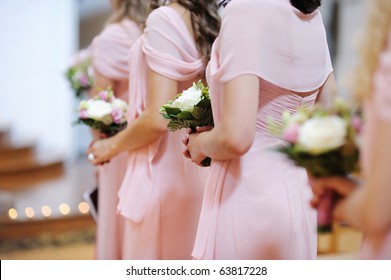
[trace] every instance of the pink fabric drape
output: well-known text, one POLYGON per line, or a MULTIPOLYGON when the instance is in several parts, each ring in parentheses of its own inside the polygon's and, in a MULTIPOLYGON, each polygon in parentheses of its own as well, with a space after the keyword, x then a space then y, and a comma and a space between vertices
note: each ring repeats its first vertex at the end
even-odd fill
MULTIPOLYGON (((181 139, 184 133, 180 131, 174 133, 168 132, 152 144, 129 153, 127 172, 120 190, 118 210, 128 221, 127 233, 124 249, 128 259, 189 259, 194 240, 201 205, 202 193, 207 170, 196 166, 190 161, 183 157, 181 139)), ((171 7, 163 6, 151 13, 147 21, 147 26, 143 34, 137 41, 129 54, 130 64, 130 89, 128 122, 135 121, 144 110, 146 105, 147 85, 147 74, 148 68, 164 76, 179 82, 178 89, 180 91, 190 86, 192 82, 197 81, 204 72, 204 66, 195 46, 194 41, 180 15, 171 7)))
MULTIPOLYGON (((99 191, 98 201, 99 207, 99 212, 97 224, 96 251, 96 259, 122 259, 123 223, 123 217, 117 214, 118 196, 118 192, 126 171, 127 157, 127 153, 122 153, 111 159, 110 163, 99 167, 99 177, 98 181, 99 191)), ((94 38, 92 45, 93 61, 93 69, 102 75, 113 81, 113 91, 117 97, 126 100, 128 99, 128 84, 129 70, 127 56, 132 45, 140 35, 141 31, 138 25, 131 20, 125 19, 123 21, 106 26, 100 35, 94 38)))

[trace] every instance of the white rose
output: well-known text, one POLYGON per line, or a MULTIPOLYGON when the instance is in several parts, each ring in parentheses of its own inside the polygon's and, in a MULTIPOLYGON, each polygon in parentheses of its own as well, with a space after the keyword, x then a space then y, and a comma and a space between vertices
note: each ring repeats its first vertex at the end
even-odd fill
POLYGON ((322 117, 318 117, 307 120, 303 124, 299 129, 297 142, 301 146, 303 150, 309 152, 313 154, 319 154, 323 152, 337 148, 341 146, 345 143, 346 133, 347 135, 346 125, 343 119, 337 116, 326 116, 322 117))
POLYGON ((106 124, 110 124, 112 121, 111 115, 112 111, 112 108, 110 104, 101 100, 90 100, 89 99, 88 104, 89 102, 87 111, 88 117, 97 121, 101 121, 105 123, 106 124))
POLYGON ((128 106, 126 102, 118 98, 116 98, 112 103, 112 105, 111 103, 113 109, 119 109, 125 112, 127 111, 128 106))
POLYGON ((175 107, 179 108, 183 111, 191 111, 195 105, 201 101, 202 97, 202 91, 197 89, 194 86, 190 88, 184 91, 183 91, 182 95, 172 102, 171 107, 175 107))

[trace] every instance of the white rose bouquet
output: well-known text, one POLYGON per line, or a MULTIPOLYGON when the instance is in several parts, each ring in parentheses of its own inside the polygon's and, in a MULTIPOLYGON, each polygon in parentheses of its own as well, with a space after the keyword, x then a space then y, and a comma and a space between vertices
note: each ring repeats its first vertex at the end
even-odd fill
POLYGON ((92 57, 91 53, 88 49, 84 49, 75 55, 70 65, 67 69, 65 75, 70 84, 71 88, 75 91, 75 96, 79 97, 93 86, 93 81, 92 57))
POLYGON ((96 96, 88 100, 82 100, 79 105, 78 111, 79 117, 75 124, 83 124, 91 127, 110 137, 114 135, 126 127, 127 123, 126 119, 127 103, 121 99, 115 98, 113 91, 109 88, 106 90, 101 92, 96 96))
MULTIPOLYGON (((203 85, 202 81, 198 81, 197 83, 193 83, 192 87, 184 91, 176 96, 176 99, 165 104, 161 107, 160 112, 164 118, 169 119, 168 127, 172 132, 183 128, 189 128, 194 132, 196 132, 196 127, 208 126, 212 126, 214 125, 211 105, 208 87, 203 85)), ((211 159, 207 158, 202 161, 202 166, 209 166, 211 159)))
MULTIPOLYGON (((297 165, 306 169, 310 176, 317 177, 340 176, 346 176, 359 170, 359 139, 362 123, 361 113, 349 106, 341 100, 337 100, 335 104, 330 108, 324 108, 320 106, 315 106, 311 108, 307 108, 299 109, 297 113, 293 115, 284 111, 282 118, 282 123, 277 123, 270 119, 269 122, 269 130, 274 134, 280 137, 288 144, 277 148, 278 151, 284 154, 297 165)), ((326 210, 318 209, 318 232, 327 232, 331 231, 331 212, 333 205, 332 201, 326 201, 325 203, 329 209, 326 210)), ((330 200, 337 199, 331 195, 330 200)))

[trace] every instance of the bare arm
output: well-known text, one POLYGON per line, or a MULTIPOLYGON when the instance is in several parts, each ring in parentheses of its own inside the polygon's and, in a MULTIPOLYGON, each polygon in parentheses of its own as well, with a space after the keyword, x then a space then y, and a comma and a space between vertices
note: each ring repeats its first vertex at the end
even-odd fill
POLYGON ((212 130, 197 134, 190 135, 188 148, 194 162, 198 164, 207 156, 217 160, 226 160, 238 157, 246 153, 251 146, 255 135, 256 117, 258 108, 259 82, 259 78, 254 75, 242 75, 224 84, 223 95, 222 115, 221 122, 216 124, 212 130))
POLYGON ((101 74, 96 70, 94 70, 94 86, 89 90, 88 95, 90 98, 98 94, 100 91, 105 90, 109 87, 113 87, 112 88, 115 93, 115 81, 106 77, 101 74))
POLYGON ((336 215, 339 219, 344 220, 356 228, 372 232, 383 231, 391 226, 391 205, 390 201, 391 195, 391 174, 390 170, 391 142, 391 123, 375 118, 370 120, 371 130, 368 135, 371 139, 367 142, 372 143, 367 149, 366 154, 368 157, 368 162, 367 178, 365 178, 364 186, 358 189, 350 196, 346 200, 342 202, 336 210, 336 215))
POLYGON ((324 106, 328 107, 332 105, 334 101, 337 96, 337 88, 334 73, 331 73, 321 88, 320 87, 319 93, 317 97, 316 102, 321 104, 324 106))
POLYGON ((93 153, 95 158, 94 164, 99 164, 108 160, 117 154, 124 151, 134 150, 145 146, 155 141, 167 131, 167 121, 160 115, 159 110, 162 105, 176 96, 178 89, 177 81, 165 77, 150 70, 148 71, 147 94, 147 102, 145 110, 139 117, 139 118, 129 124, 126 129, 112 137, 107 139, 96 141, 88 151, 93 153))

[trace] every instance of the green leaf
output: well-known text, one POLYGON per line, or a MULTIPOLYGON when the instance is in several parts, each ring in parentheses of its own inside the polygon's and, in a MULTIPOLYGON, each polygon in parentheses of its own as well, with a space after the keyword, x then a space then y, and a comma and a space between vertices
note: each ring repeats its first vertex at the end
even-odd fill
POLYGON ((179 114, 180 112, 181 114, 181 110, 179 108, 175 108, 167 106, 163 106, 168 116, 175 116, 179 114))
POLYGON ((176 115, 177 118, 183 120, 193 120, 195 119, 191 112, 185 111, 183 111, 176 115))

